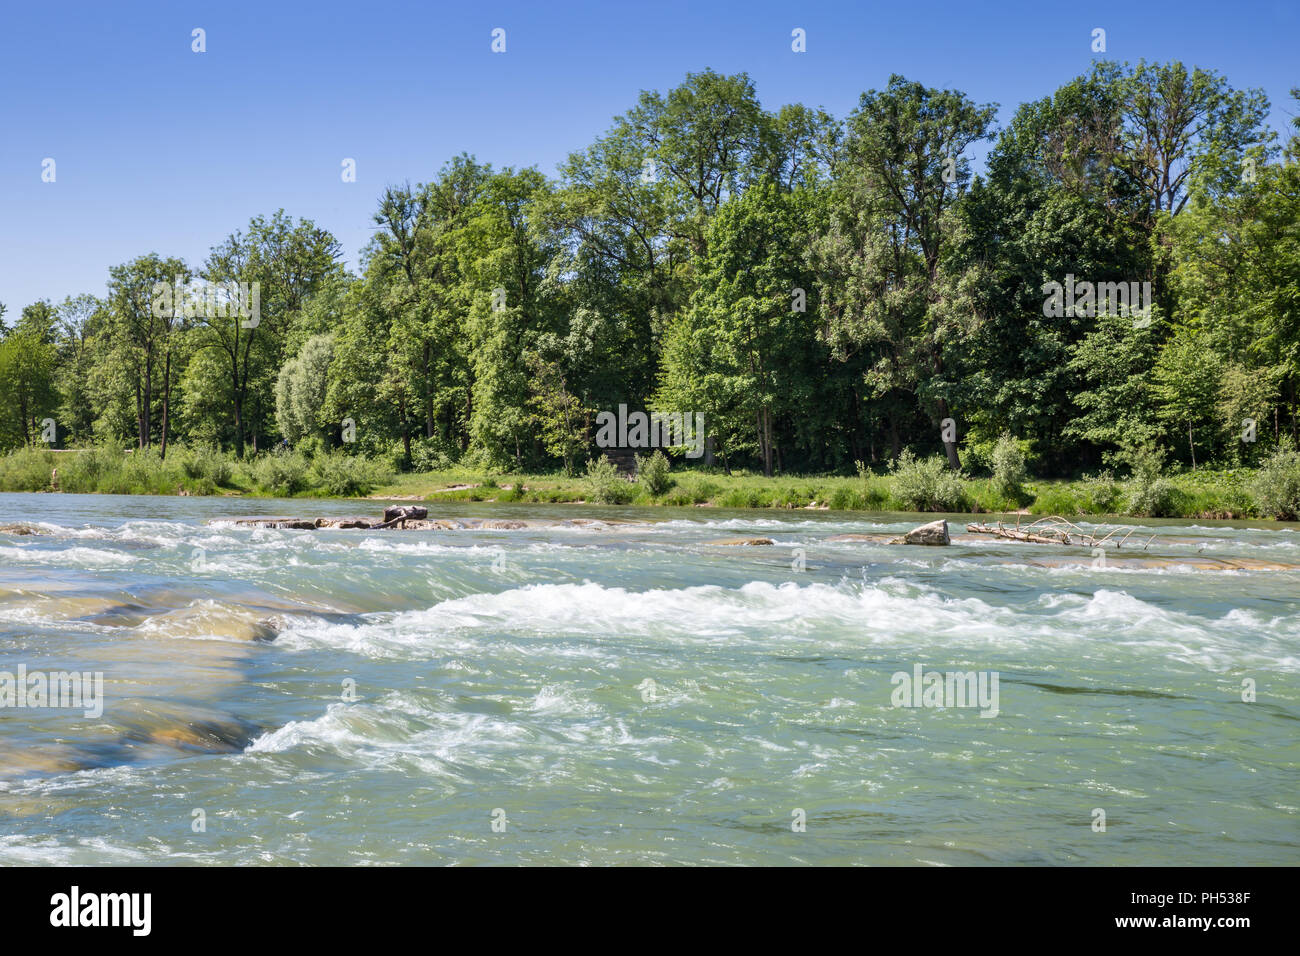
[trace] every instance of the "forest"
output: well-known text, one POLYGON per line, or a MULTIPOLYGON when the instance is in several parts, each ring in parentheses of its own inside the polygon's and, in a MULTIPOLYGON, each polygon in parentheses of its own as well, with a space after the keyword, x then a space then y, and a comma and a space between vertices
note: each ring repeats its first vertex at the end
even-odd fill
POLYGON ((165 459, 170 448, 218 450, 242 461, 291 452, 307 459, 357 457, 406 473, 455 467, 578 474, 599 454, 597 416, 619 409, 703 417, 707 456, 670 452, 674 468, 779 475, 854 475, 939 455, 952 472, 985 473, 1009 442, 1036 476, 1072 478, 1104 471, 1252 468, 1296 452, 1300 347, 1300 119, 1282 136, 1268 126, 1269 99, 1207 68, 1102 62, 1043 99, 1019 105, 1004 129, 994 122, 998 106, 895 75, 842 119, 800 103, 765 109, 749 76, 699 71, 668 92, 650 91, 551 174, 454 156, 426 181, 389 185, 375 203, 373 236, 354 275, 345 268, 339 241, 310 219, 268 210, 219 241, 200 264, 152 250, 108 269, 105 291, 0 308, 0 449, 136 448, 165 459))

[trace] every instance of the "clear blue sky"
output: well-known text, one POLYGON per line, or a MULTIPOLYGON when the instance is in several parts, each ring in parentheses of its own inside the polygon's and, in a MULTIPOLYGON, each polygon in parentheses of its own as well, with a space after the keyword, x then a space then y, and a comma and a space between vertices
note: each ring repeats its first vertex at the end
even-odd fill
POLYGON ((0 7, 0 300, 10 308, 8 320, 37 298, 103 291, 108 267, 152 250, 200 264, 209 248, 256 214, 278 209, 313 219, 340 238, 350 267, 371 233, 370 215, 384 184, 429 179, 446 159, 463 150, 496 165, 536 165, 549 175, 569 152, 587 144, 646 89, 668 89, 693 70, 748 71, 766 107, 799 101, 845 116, 865 89, 881 87, 893 71, 935 87, 956 87, 980 102, 998 102, 1003 123, 1021 101, 1040 98, 1090 67, 1092 28, 1106 29, 1108 59, 1180 60, 1218 70, 1236 87, 1262 87, 1273 102, 1273 126, 1284 129, 1293 106, 1286 92, 1300 81, 1295 42, 1300 25, 1296 0, 1082 3, 921 0, 917 2, 575 2, 449 3, 114 0, 72 3, 13 0, 0 7), (347 156, 357 161, 357 183, 342 183, 339 164, 347 156), (790 33, 797 26, 807 31, 807 53, 792 54, 790 33), (491 53, 491 30, 507 30, 507 53, 491 53), (191 29, 206 29, 207 53, 191 52, 191 29), (42 159, 56 160, 56 183, 41 182, 42 159))

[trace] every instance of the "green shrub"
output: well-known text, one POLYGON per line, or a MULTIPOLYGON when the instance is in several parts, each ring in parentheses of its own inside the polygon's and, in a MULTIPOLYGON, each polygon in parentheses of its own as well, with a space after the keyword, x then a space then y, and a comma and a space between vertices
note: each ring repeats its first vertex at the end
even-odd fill
POLYGON ((228 485, 233 473, 233 466, 229 457, 218 449, 197 447, 186 449, 177 449, 174 453, 177 457, 186 477, 198 480, 206 479, 215 485, 228 485))
POLYGON ((1021 506, 1025 493, 1022 489, 1020 494, 1009 496, 999 488, 995 479, 973 481, 966 485, 966 503, 973 513, 1000 513, 1017 511, 1021 506))
POLYGON ((277 450, 259 456, 251 466, 251 476, 261 490, 273 496, 282 497, 293 496, 306 487, 310 464, 300 454, 291 451, 277 450))
POLYGON ((670 464, 668 459, 661 450, 656 450, 653 454, 647 457, 636 456, 638 480, 649 495, 653 497, 660 497, 676 484, 675 480, 669 474, 670 464))
POLYGON ((1260 513, 1282 520, 1300 520, 1300 452, 1288 447, 1277 448, 1264 462, 1251 485, 1251 490, 1260 513))
POLYGON ((412 467, 415 471, 424 472, 445 470, 455 465, 460 455, 460 446, 455 442, 437 436, 412 442, 412 467))
POLYGON ((1082 497, 1081 509, 1084 513, 1099 515, 1119 513, 1123 500, 1123 486, 1115 480, 1110 471, 1104 471, 1095 476, 1084 476, 1081 489, 1082 497))
MULTIPOLYGON (((31 492, 47 490, 51 487, 51 476, 53 469, 59 466, 60 460, 73 456, 61 455, 57 456, 48 450, 23 447, 0 459, 0 488, 9 491, 22 491, 31 492)), ((60 479, 60 487, 63 488, 62 473, 60 479)))
MULTIPOLYGON (((891 482, 886 478, 876 475, 862 461, 855 461, 855 466, 862 488, 860 495, 850 492, 849 498, 836 494, 831 501, 838 497, 841 502, 852 501, 852 505, 842 505, 846 508, 850 507, 861 510, 888 510, 891 498, 891 482)), ((836 507, 832 502, 832 510, 836 507)))
POLYGON ((1152 443, 1128 447, 1118 457, 1129 464, 1132 474, 1128 486, 1126 513, 1136 516, 1149 517, 1169 517, 1178 514, 1179 493, 1175 484, 1163 475, 1164 453, 1152 443))
POLYGON ((730 508, 756 508, 761 506, 758 492, 752 489, 742 488, 732 488, 721 495, 716 502, 719 507, 730 508))
POLYGON ((993 475, 992 488, 1003 498, 1018 505, 1025 495, 1023 484, 1027 476, 1026 453, 1022 443, 1005 431, 993 446, 990 465, 993 475))
POLYGON ((495 499, 500 502, 515 502, 525 500, 526 496, 526 491, 521 480, 515 480, 509 488, 502 487, 495 499))
POLYGON ((827 502, 831 510, 850 510, 854 509, 856 502, 856 497, 852 489, 846 486, 839 486, 832 494, 827 502))
POLYGON ((771 507, 789 509, 806 507, 815 498, 815 492, 809 489, 800 490, 793 487, 787 487, 777 491, 771 500, 771 507))
POLYGON ((590 500, 598 503, 611 504, 628 504, 635 496, 635 487, 624 478, 607 456, 602 455, 600 459, 589 459, 586 468, 586 481, 590 500))
POLYGON ((962 511, 964 498, 962 478, 959 474, 948 469, 946 459, 937 455, 927 459, 917 459, 908 448, 891 467, 891 492, 893 497, 904 509, 914 511, 962 511))
POLYGON ((689 503, 694 504, 706 504, 722 492, 722 488, 717 483, 706 478, 694 477, 679 483, 679 489, 690 498, 689 503))
POLYGON ((314 484, 329 495, 340 497, 361 497, 370 493, 374 486, 386 479, 377 466, 367 460, 340 452, 318 456, 311 466, 311 477, 314 484))

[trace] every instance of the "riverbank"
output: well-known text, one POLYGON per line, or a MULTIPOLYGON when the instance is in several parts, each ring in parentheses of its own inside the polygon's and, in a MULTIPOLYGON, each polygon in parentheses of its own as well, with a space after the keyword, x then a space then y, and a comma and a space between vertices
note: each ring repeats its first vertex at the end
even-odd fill
POLYGON ((361 498, 439 502, 591 503, 620 505, 868 512, 922 512, 1227 519, 1295 519, 1300 505, 1300 456, 1271 469, 1205 469, 1155 476, 1116 478, 1107 473, 1074 480, 1025 480, 1013 482, 939 472, 924 462, 912 462, 891 471, 863 469, 858 475, 765 476, 737 471, 731 474, 683 468, 634 482, 599 467, 586 475, 551 473, 493 473, 467 467, 397 474, 378 462, 336 453, 311 459, 295 454, 263 454, 243 461, 212 450, 173 448, 164 461, 155 451, 135 452, 97 448, 77 451, 20 450, 0 458, 0 491, 298 498, 361 498))

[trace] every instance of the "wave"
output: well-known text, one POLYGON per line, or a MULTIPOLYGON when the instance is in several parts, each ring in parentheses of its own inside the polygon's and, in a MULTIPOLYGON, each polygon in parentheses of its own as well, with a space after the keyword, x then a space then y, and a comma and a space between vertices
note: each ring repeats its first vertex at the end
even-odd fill
POLYGON ((519 638, 584 639, 586 653, 599 658, 609 643, 633 639, 672 646, 720 644, 733 648, 781 649, 815 640, 820 651, 859 656, 871 649, 929 651, 938 648, 1001 655, 1045 645, 1077 646, 1080 654, 1104 654, 1121 645, 1134 651, 1167 653, 1183 662, 1216 670, 1261 663, 1284 670, 1300 670, 1300 662, 1288 640, 1294 630, 1294 616, 1232 613, 1216 618, 1175 610, 1108 587, 1090 594, 1044 594, 1028 606, 996 606, 976 597, 951 597, 938 588, 898 578, 886 578, 874 584, 844 581, 836 585, 752 582, 735 589, 716 585, 638 591, 595 584, 539 584, 448 599, 422 610, 364 615, 363 624, 340 624, 300 618, 287 620, 277 645, 295 649, 327 647, 380 658, 482 652, 482 640, 501 640, 519 650, 519 638))

